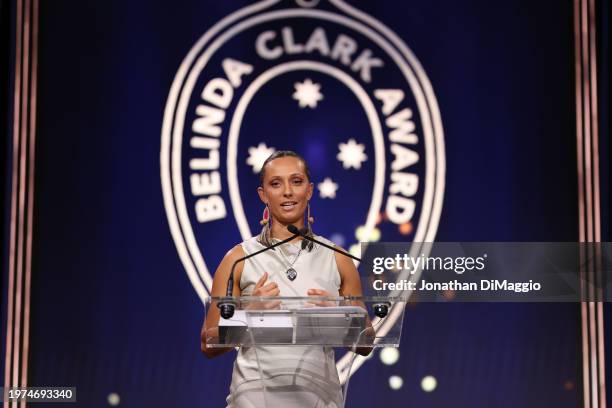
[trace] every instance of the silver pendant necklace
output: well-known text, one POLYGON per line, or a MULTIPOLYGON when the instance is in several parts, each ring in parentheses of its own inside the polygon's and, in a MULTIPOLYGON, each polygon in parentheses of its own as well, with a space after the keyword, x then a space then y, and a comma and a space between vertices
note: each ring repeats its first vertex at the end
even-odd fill
POLYGON ((289 262, 285 256, 282 249, 279 251, 284 261, 289 264, 289 266, 285 273, 287 277, 290 281, 294 281, 295 280, 297 276, 297 272, 293 267, 300 255, 302 251, 302 248, 300 248, 296 256, 292 262, 289 262))

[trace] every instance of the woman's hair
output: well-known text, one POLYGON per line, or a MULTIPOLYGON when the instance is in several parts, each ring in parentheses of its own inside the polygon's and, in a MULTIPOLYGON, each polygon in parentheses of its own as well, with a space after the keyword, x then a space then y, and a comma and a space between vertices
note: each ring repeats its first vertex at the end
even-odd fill
POLYGON ((309 182, 311 181, 311 177, 310 172, 308 165, 303 157, 297 153, 293 151, 285 150, 280 150, 282 151, 277 151, 271 154, 264 162, 260 170, 259 174, 260 186, 263 186, 263 184, 265 173, 265 169, 268 163, 278 158, 287 157, 294 157, 300 160, 304 165, 305 171, 309 182))
MULTIPOLYGON (((303 157, 294 151, 284 150, 277 151, 270 155, 264 162, 259 173, 260 187, 263 187, 263 183, 265 175, 265 170, 268 163, 278 158, 287 157, 295 157, 303 163, 308 182, 311 182, 311 174, 307 163, 303 157)), ((272 245, 271 238, 271 225, 273 221, 271 212, 270 211, 268 222, 264 224, 261 232, 258 237, 258 241, 263 245, 268 247, 272 245)), ((302 248, 311 251, 314 246, 314 242, 303 238, 302 243, 302 248)), ((305 235, 312 237, 314 236, 310 222, 307 218, 307 231, 305 235)))

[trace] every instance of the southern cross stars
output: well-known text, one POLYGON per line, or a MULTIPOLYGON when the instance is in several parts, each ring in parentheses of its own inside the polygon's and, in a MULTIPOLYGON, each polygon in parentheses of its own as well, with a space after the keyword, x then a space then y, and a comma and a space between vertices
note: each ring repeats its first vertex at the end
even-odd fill
POLYGON ((276 150, 272 147, 267 147, 265 143, 261 142, 257 147, 248 147, 249 156, 246 161, 248 165, 252 166, 253 172, 257 174, 261 169, 265 160, 276 150))
POLYGON ((298 100, 300 108, 309 107, 314 109, 317 105, 318 101, 322 100, 323 96, 320 91, 320 84, 314 83, 308 78, 306 78, 303 83, 297 82, 294 84, 295 88, 295 92, 293 94, 293 99, 298 100))
POLYGON ((348 169, 352 167, 356 169, 360 169, 362 162, 367 161, 367 156, 364 152, 366 147, 362 144, 357 143, 354 139, 349 139, 348 143, 340 143, 338 146, 340 151, 337 156, 337 159, 341 161, 345 169, 348 169))
POLYGON ((321 198, 329 198, 334 199, 336 196, 336 191, 338 188, 338 184, 333 182, 330 177, 326 177, 323 182, 319 183, 318 186, 321 198))

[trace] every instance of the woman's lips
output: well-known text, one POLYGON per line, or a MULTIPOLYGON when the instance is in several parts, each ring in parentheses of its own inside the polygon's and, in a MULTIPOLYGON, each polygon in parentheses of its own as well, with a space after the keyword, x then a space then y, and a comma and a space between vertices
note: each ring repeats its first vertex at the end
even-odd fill
POLYGON ((297 204, 297 202, 292 201, 290 202, 285 202, 281 204, 281 209, 285 211, 291 211, 296 208, 297 204))

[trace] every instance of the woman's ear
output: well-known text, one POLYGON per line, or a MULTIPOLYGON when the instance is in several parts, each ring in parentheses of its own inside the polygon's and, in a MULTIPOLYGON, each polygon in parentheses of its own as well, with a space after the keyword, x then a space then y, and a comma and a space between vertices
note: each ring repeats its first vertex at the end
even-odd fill
POLYGON ((267 205, 268 201, 265 194, 263 187, 262 188, 261 186, 257 188, 257 191, 260 199, 263 203, 267 205))
POLYGON ((308 188, 307 199, 310 200, 313 194, 314 188, 314 183, 310 182, 308 188))

